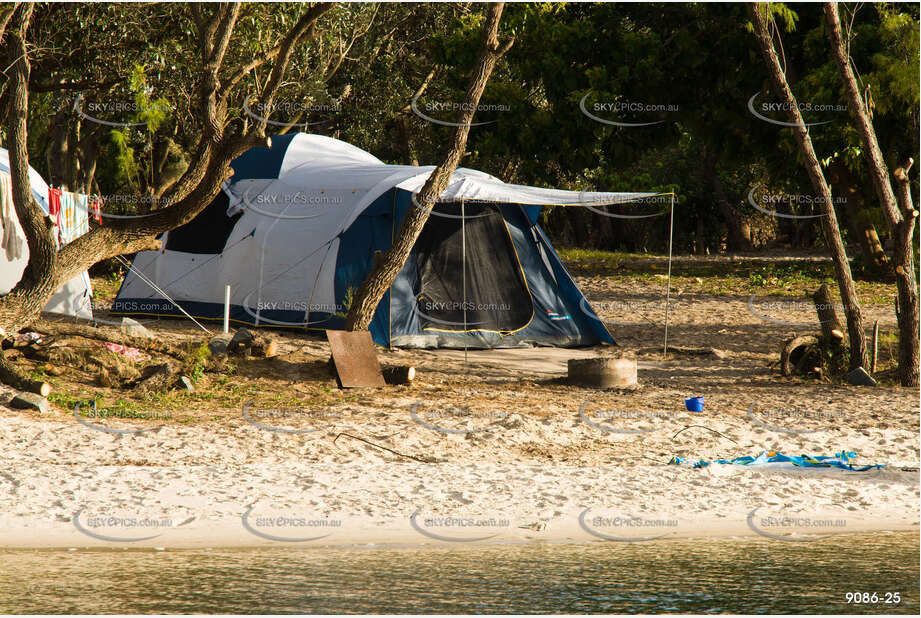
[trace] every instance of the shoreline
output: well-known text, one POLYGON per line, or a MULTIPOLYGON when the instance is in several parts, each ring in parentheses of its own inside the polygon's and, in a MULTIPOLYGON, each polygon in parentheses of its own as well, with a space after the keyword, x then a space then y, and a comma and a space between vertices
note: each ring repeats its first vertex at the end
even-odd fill
POLYGON ((0 482, 11 490, 0 494, 0 549, 142 548, 167 549, 372 546, 376 547, 419 546, 465 547, 501 543, 570 542, 653 543, 661 539, 754 538, 774 543, 816 541, 831 535, 919 531, 919 473, 893 468, 860 473, 831 469, 777 469, 715 464, 703 469, 672 465, 597 466, 382 463, 355 462, 302 464, 282 462, 221 468, 214 466, 88 466, 45 464, 11 466, 0 473, 0 482))
POLYGON ((872 518, 850 521, 846 531, 810 535, 806 529, 783 540, 769 538, 752 530, 746 522, 705 520, 690 521, 657 538, 617 541, 593 536, 571 521, 550 522, 546 531, 536 531, 514 527, 487 540, 450 542, 421 537, 405 520, 393 520, 381 526, 366 522, 343 533, 335 533, 325 540, 301 542, 281 542, 258 538, 244 530, 238 521, 209 522, 206 526, 170 530, 156 539, 133 542, 113 542, 90 538, 65 522, 43 527, 32 520, 6 527, 0 537, 0 551, 158 550, 169 551, 239 549, 284 549, 329 550, 362 549, 372 550, 415 549, 473 549, 486 547, 565 543, 654 544, 673 541, 706 542, 713 540, 762 541, 779 546, 784 542, 821 542, 827 539, 869 534, 878 535, 920 533, 918 524, 905 518, 894 517, 887 520, 872 518))

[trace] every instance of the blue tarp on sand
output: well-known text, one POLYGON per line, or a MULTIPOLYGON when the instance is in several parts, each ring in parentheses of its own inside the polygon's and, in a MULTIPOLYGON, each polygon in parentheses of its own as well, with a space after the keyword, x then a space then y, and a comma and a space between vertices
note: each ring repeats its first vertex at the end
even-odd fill
MULTIPOLYGON (((864 471, 884 468, 884 465, 855 466, 849 462, 857 457, 857 452, 843 451, 832 456, 812 456, 808 455, 790 456, 774 451, 765 451, 756 457, 748 456, 738 457, 732 460, 718 459, 711 461, 701 459, 693 464, 693 468, 703 468, 708 466, 712 463, 754 466, 769 464, 778 464, 788 463, 795 467, 832 467, 850 471, 864 471)), ((687 462, 687 458, 676 456, 671 459, 670 464, 679 465, 687 462)))

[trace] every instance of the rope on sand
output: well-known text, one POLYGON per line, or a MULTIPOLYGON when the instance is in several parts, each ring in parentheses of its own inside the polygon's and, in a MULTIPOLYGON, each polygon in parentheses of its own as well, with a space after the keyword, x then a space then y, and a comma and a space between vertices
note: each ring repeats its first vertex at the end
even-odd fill
POLYGON ((717 434, 733 442, 738 445, 739 443, 733 439, 715 430, 705 426, 701 425, 691 425, 685 427, 674 434, 672 437, 673 440, 681 433, 688 429, 696 427, 707 429, 707 430, 717 434))
POLYGON ((361 441, 372 446, 389 452, 401 457, 412 459, 424 463, 435 463, 435 459, 431 457, 421 457, 413 455, 404 454, 384 446, 376 444, 365 439, 345 432, 341 432, 332 440, 334 445, 339 438, 339 437, 344 436, 361 441))

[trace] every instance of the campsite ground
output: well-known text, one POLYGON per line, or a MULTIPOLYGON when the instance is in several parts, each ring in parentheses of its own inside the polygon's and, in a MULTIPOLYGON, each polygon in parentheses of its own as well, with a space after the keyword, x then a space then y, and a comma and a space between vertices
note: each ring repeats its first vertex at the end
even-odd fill
MULTIPOLYGON (((369 391, 339 391, 327 371, 328 346, 322 337, 292 333, 280 335, 281 355, 274 359, 235 360, 216 373, 192 353, 188 371, 197 379, 195 392, 171 391, 146 395, 100 386, 99 369, 86 358, 108 358, 88 340, 61 340, 54 344, 76 346, 72 367, 53 377, 42 363, 20 359, 24 368, 54 384, 54 412, 48 415, 4 409, 0 440, 9 467, 0 476, 0 512, 8 514, 0 541, 20 546, 105 544, 76 531, 70 521, 78 509, 150 515, 182 521, 183 527, 148 543, 190 545, 271 543, 238 525, 250 506, 259 512, 311 514, 348 521, 337 542, 425 541, 410 526, 414 511, 512 521, 496 538, 593 539, 577 517, 584 508, 677 523, 666 531, 670 536, 752 535, 752 509, 847 523, 836 531, 918 529, 918 390, 900 388, 890 379, 873 388, 780 377, 776 364, 784 339, 816 330, 814 313, 803 293, 830 279, 830 263, 821 257, 684 257, 673 266, 668 357, 662 355, 666 262, 663 258, 563 250, 562 255, 598 313, 608 322, 620 348, 584 350, 525 349, 483 352, 443 351, 380 350, 382 364, 413 364, 419 373, 414 384, 369 391), (773 449, 790 454, 830 455, 843 450, 858 452, 857 463, 887 463, 887 469, 861 473, 836 470, 783 472, 714 465, 701 469, 667 464, 673 456, 697 459, 730 458, 773 449), (563 384, 567 359, 613 352, 637 357, 640 386, 599 392, 563 384), (108 428, 156 430, 133 434, 107 433, 75 422, 73 406, 91 398, 118 417, 93 421, 108 428), (685 412, 684 398, 705 396, 704 413, 685 412), (250 421, 243 417, 242 406, 249 403, 250 421)), ((895 353, 894 285, 859 281, 857 286, 868 324, 880 320, 880 368, 890 367, 895 353)), ((175 343, 201 340, 203 333, 185 321, 165 320, 146 324, 159 338, 175 343)), ((113 281, 95 280, 98 307, 114 294, 113 281)), ((113 371, 132 371, 112 355, 113 371)), ((620 529, 621 536, 649 531, 620 529)))

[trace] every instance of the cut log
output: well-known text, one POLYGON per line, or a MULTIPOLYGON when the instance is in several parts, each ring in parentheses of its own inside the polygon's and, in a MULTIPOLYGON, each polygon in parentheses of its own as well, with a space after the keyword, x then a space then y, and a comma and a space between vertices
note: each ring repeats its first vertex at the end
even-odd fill
POLYGON ((232 341, 232 335, 228 333, 220 333, 209 339, 208 346, 210 352, 213 356, 218 357, 226 355, 231 341, 232 341))
POLYGON ((279 355, 279 348, 277 340, 266 334, 262 333, 258 333, 254 337, 249 350, 252 355, 256 357, 273 358, 279 355))
POLYGON ((416 372, 415 368, 411 366, 389 366, 382 369, 384 378, 387 384, 394 385, 405 385, 413 382, 416 372))
POLYGON ((568 375, 569 383, 584 386, 599 388, 605 388, 637 385, 637 368, 635 359, 602 357, 604 358, 572 359, 568 361, 568 375))
POLYGON ((41 395, 44 398, 51 392, 52 388, 50 384, 46 382, 33 380, 23 375, 0 354, 0 381, 8 385, 20 390, 41 395))
POLYGON ((831 291, 827 284, 823 284, 812 296, 822 331, 822 337, 824 341, 837 345, 842 344, 844 337, 844 328, 837 314, 832 296, 831 291))
POLYGON ((232 337, 227 347, 228 354, 240 356, 245 358, 250 355, 252 345, 256 337, 252 332, 245 328, 240 328, 232 337))
POLYGON ((14 349, 19 351, 22 355, 31 360, 39 362, 48 362, 51 358, 50 350, 46 347, 42 347, 32 344, 29 345, 14 349))
POLYGON ((149 339, 155 337, 148 329, 138 322, 128 317, 124 317, 121 324, 120 331, 128 337, 149 339))
POLYGON ((43 414, 50 413, 50 408, 47 399, 43 396, 30 392, 20 392, 10 401, 8 405, 13 408, 22 409, 30 409, 38 411, 43 414))
POLYGON ((781 352, 780 366, 782 375, 789 377, 799 372, 802 367, 805 366, 808 360, 814 360, 812 357, 820 358, 814 348, 820 343, 818 337, 811 335, 805 335, 792 338, 786 342, 781 352))
POLYGON ((386 384, 384 380, 374 344, 369 331, 349 331, 327 330, 326 333, 334 363, 338 384, 343 388, 381 387, 386 384))

